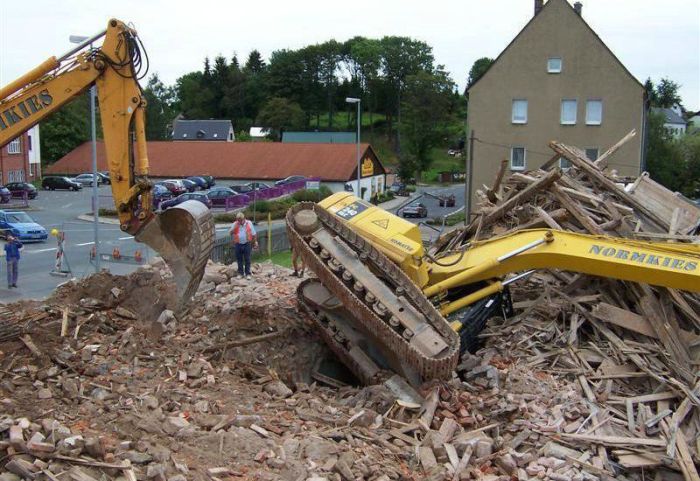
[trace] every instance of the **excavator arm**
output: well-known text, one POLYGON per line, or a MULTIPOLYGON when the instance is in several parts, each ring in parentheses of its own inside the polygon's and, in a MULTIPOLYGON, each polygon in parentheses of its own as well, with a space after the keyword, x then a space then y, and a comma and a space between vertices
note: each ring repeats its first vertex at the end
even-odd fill
POLYGON ((415 385, 434 377, 447 377, 458 358, 459 346, 455 347, 455 331, 462 329, 462 321, 456 320, 448 325, 444 316, 455 314, 457 319, 480 300, 498 294, 509 281, 502 281, 506 274, 544 268, 555 268, 611 278, 700 292, 700 245, 644 242, 612 237, 587 235, 553 230, 527 230, 471 244, 462 250, 435 258, 427 254, 423 247, 418 226, 345 193, 337 193, 315 205, 309 204, 292 209, 287 217, 290 240, 322 282, 308 281, 300 286, 299 299, 315 318, 325 340, 362 381, 371 379, 384 369, 400 372, 415 385))
POLYGON ((148 161, 145 130, 145 113, 146 103, 138 78, 143 53, 135 30, 118 20, 112 19, 105 30, 59 58, 51 57, 42 64, 0 90, 0 146, 4 145, 45 118, 92 85, 96 84, 112 192, 121 229, 155 249, 171 267, 181 300, 181 305, 188 300, 199 284, 213 244, 214 226, 211 214, 200 202, 189 201, 160 215, 154 213, 151 192, 152 185, 148 178, 148 161), (85 49, 103 37, 102 47, 85 49))

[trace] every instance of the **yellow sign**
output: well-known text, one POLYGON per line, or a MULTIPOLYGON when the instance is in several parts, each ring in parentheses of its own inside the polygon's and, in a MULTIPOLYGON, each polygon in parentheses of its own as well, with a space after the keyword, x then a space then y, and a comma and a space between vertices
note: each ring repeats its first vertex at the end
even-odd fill
POLYGON ((364 177, 372 176, 374 173, 374 166, 373 162, 371 158, 365 158, 361 166, 361 176, 364 177))

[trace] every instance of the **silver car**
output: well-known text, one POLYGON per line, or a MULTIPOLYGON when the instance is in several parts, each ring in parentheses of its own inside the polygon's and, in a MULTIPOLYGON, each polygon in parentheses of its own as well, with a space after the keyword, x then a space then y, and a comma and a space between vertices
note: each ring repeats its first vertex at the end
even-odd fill
MULTIPOLYGON (((73 179, 74 181, 79 183, 84 186, 91 186, 93 183, 93 174, 89 173, 84 173, 86 174, 81 174, 77 176, 73 179)), ((102 182, 101 178, 98 174, 97 179, 97 183, 99 186, 102 182)))

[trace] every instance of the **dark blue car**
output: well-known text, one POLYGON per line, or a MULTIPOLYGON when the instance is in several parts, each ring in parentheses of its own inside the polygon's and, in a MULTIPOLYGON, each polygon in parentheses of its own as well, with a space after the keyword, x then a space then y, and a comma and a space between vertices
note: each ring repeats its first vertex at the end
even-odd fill
POLYGON ((153 204, 154 208, 158 208, 161 202, 168 200, 173 198, 173 194, 164 186, 159 184, 155 184, 152 189, 152 196, 153 204))
POLYGON ((205 179, 203 177, 195 176, 189 176, 191 177, 187 177, 187 180, 194 182, 197 186, 199 190, 205 190, 209 188, 209 182, 205 179))
POLYGON ((163 201, 160 205, 160 208, 163 210, 178 205, 183 202, 189 200, 195 200, 201 202, 207 206, 208 208, 212 208, 212 203, 205 193, 186 193, 182 194, 175 198, 163 201))

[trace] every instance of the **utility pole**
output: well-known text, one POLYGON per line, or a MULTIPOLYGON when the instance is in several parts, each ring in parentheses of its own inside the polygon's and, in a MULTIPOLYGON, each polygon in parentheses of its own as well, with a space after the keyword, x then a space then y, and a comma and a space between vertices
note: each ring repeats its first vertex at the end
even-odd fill
POLYGON ((472 206, 472 200, 473 168, 474 147, 475 135, 475 131, 472 129, 470 133, 469 142, 469 151, 465 166, 466 173, 465 184, 465 226, 468 226, 470 221, 472 206))

